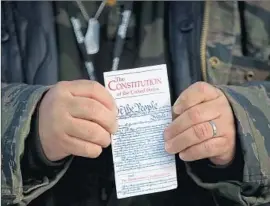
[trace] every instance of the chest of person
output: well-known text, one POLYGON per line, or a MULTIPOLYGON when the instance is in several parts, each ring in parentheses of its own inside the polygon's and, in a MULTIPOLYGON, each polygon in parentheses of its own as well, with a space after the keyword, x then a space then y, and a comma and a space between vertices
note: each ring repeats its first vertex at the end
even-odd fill
MULTIPOLYGON (((270 31, 269 24, 269 2, 214 2, 203 3, 202 25, 195 23, 196 19, 194 14, 189 20, 185 19, 197 7, 194 2, 188 7, 187 14, 170 26, 180 31, 175 35, 176 39, 169 38, 168 20, 169 6, 163 2, 136 2, 127 31, 126 39, 121 57, 119 69, 123 69, 158 64, 166 62, 169 69, 173 71, 186 68, 174 66, 176 60, 172 61, 172 56, 176 56, 182 63, 185 58, 179 51, 184 49, 176 44, 178 40, 186 41, 185 37, 190 36, 192 32, 201 34, 191 39, 187 47, 197 48, 193 50, 187 50, 189 64, 192 68, 201 72, 201 80, 207 81, 214 84, 225 84, 236 85, 247 82, 269 80, 270 50, 269 35, 270 31), (191 62, 198 62, 194 67, 191 62), (173 47, 168 45, 172 41, 173 47)), ((83 18, 75 2, 54 2, 51 6, 55 7, 55 21, 48 21, 37 24, 42 18, 38 9, 44 6, 29 2, 23 5, 14 5, 10 3, 5 11, 5 18, 3 18, 1 42, 2 48, 2 81, 9 82, 22 82, 30 84, 50 84, 57 81, 84 78, 89 78, 84 68, 84 63, 81 59, 71 24, 69 11, 72 7, 77 8, 77 17, 83 22, 83 18), (36 8, 35 12, 30 13, 30 8, 36 8), (29 38, 28 34, 35 34, 34 38, 29 38), (13 14, 11 6, 15 8, 13 14), (56 29, 52 29, 55 22, 56 29)), ((115 35, 121 16, 118 11, 121 6, 99 17, 101 27, 100 50, 95 58, 95 63, 98 70, 98 81, 103 81, 102 73, 112 67, 112 57, 115 35)), ((90 16, 96 12, 100 2, 86 2, 85 4, 90 16)), ((47 14, 52 16, 52 9, 48 9, 50 5, 45 5, 47 14)), ((172 84, 178 84, 177 79, 172 84)), ((183 2, 173 2, 179 4, 183 2)), ((174 75, 172 71, 168 73, 174 75)))

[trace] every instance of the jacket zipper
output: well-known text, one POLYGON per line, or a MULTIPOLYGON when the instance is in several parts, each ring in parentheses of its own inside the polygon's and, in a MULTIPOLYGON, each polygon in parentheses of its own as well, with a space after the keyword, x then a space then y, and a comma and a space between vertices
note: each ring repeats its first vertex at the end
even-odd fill
POLYGON ((201 55, 201 67, 203 79, 205 81, 207 81, 206 64, 206 47, 207 35, 209 24, 209 16, 210 8, 209 6, 210 2, 208 1, 206 1, 205 4, 204 14, 203 21, 202 31, 201 42, 200 57, 201 55))

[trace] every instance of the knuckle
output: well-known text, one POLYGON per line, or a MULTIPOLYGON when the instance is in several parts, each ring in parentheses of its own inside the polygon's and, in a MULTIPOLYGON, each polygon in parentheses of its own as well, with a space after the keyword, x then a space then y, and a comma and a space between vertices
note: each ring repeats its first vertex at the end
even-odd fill
POLYGON ((92 139, 94 139, 96 136, 96 131, 95 126, 92 126, 92 125, 88 127, 87 130, 88 136, 92 139))
POLYGON ((69 93, 68 88, 70 84, 69 82, 65 81, 62 82, 60 82, 55 85, 52 89, 53 92, 52 92, 54 95, 54 99, 53 103, 58 103, 59 101, 60 99, 60 101, 65 103, 69 101, 67 100, 70 99, 66 97, 70 97, 69 93))
POLYGON ((89 85, 91 90, 95 91, 97 87, 99 87, 100 84, 96 81, 89 81, 89 85))
POLYGON ((88 136, 89 136, 92 141, 97 141, 100 137, 100 132, 98 130, 98 126, 95 124, 91 124, 87 129, 88 136))
POLYGON ((204 124, 200 124, 193 126, 193 128, 194 132, 198 139, 203 140, 208 139, 206 138, 210 137, 211 133, 210 135, 211 132, 209 127, 207 123, 202 123, 204 124))
POLYGON ((199 109, 196 107, 193 108, 188 111, 188 115, 191 121, 195 123, 200 121, 201 117, 201 113, 199 109))
POLYGON ((97 108, 94 102, 94 101, 90 103, 92 104, 86 105, 86 108, 87 106, 86 111, 88 111, 91 116, 96 116, 98 108, 97 110, 97 108))
POLYGON ((70 84, 68 81, 62 81, 57 83, 56 83, 55 87, 56 91, 61 92, 62 90, 66 90, 70 84))
POLYGON ((109 134, 105 131, 102 130, 104 129, 99 128, 98 125, 92 124, 88 129, 88 135, 91 140, 92 141, 100 145, 105 148, 109 146, 110 144, 110 138, 109 134))
MULTIPOLYGON (((219 97, 216 102, 217 102, 218 105, 223 108, 227 108, 229 104, 227 98, 224 96, 226 95, 219 97)), ((218 91, 218 89, 215 90, 218 91)))
POLYGON ((216 87, 214 87, 216 92, 218 95, 219 96, 220 96, 226 99, 227 101, 227 98, 222 90, 216 87))
POLYGON ((197 88, 199 92, 204 93, 205 93, 205 91, 208 86, 208 84, 204 82, 196 82, 198 83, 194 83, 196 84, 196 88, 197 88))

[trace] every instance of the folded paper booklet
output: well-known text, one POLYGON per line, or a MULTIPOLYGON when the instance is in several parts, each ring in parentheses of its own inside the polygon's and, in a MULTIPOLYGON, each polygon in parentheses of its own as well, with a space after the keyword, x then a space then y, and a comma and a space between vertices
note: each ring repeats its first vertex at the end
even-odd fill
POLYGON ((118 199, 139 195, 147 194, 169 190, 177 188, 177 181, 175 156, 169 154, 165 151, 163 134, 165 128, 172 120, 171 105, 166 65, 158 65, 154 66, 107 72, 104 73, 105 86, 113 96, 118 107, 118 117, 119 129, 112 137, 112 147, 117 195, 118 199))

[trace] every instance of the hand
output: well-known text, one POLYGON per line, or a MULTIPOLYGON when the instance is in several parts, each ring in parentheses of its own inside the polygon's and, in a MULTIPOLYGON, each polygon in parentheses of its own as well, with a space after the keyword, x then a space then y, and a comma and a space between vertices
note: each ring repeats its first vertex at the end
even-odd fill
POLYGON ((105 88, 97 82, 85 80, 75 80, 77 81, 61 82, 57 84, 48 91, 44 97, 39 108, 39 133, 43 149, 48 159, 52 161, 60 160, 67 156, 72 155, 94 158, 98 157, 101 153, 102 149, 110 145, 110 134, 116 132, 117 128, 117 123, 116 118, 117 112, 116 105, 113 98, 105 88))
POLYGON ((165 140, 165 147, 168 153, 174 154, 179 153, 180 158, 185 161, 192 161, 209 158, 211 162, 217 165, 224 165, 229 163, 233 159, 235 152, 235 124, 232 110, 226 97, 222 91, 204 82, 199 82, 192 85, 181 94, 173 106, 173 113, 177 116, 174 120, 165 130, 164 136, 165 140), (212 120, 216 126, 217 130, 217 134, 213 138, 213 129, 209 121, 212 120))

